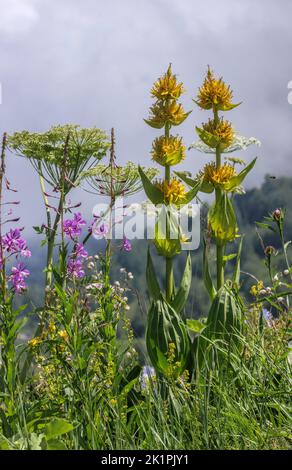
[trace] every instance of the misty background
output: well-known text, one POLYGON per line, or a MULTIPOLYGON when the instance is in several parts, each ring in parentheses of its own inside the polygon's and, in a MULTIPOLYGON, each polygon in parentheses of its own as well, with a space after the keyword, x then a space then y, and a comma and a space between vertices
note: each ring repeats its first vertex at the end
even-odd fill
MULTIPOLYGON (((165 71, 171 61, 174 71, 185 85, 186 92, 182 100, 187 111, 193 109, 192 115, 176 130, 182 135, 187 146, 197 138, 193 127, 208 119, 210 113, 199 110, 192 101, 203 80, 208 64, 232 86, 235 102, 244 101, 241 106, 227 115, 241 135, 257 137, 262 143, 261 148, 253 147, 239 156, 248 160, 253 156, 259 156, 255 170, 248 177, 246 187, 260 186, 266 173, 277 176, 291 176, 291 147, 292 107, 288 102, 288 83, 292 78, 292 31, 291 26, 292 2, 288 0, 220 0, 82 0, 0 0, 0 81, 2 85, 2 103, 0 107, 0 131, 12 132, 27 129, 31 131, 44 131, 56 124, 75 123, 88 127, 95 125, 107 131, 113 126, 116 130, 118 163, 129 160, 151 166, 150 151, 152 140, 160 133, 143 123, 152 100, 149 93, 153 82, 165 71)), ((28 236, 31 225, 40 225, 45 219, 40 195, 38 179, 27 160, 8 155, 8 177, 19 190, 18 198, 22 201, 20 212, 28 236)), ((207 162, 208 157, 192 149, 180 168, 195 172, 207 162)), ((79 192, 73 200, 83 200, 83 212, 89 215, 96 201, 93 196, 79 192)))

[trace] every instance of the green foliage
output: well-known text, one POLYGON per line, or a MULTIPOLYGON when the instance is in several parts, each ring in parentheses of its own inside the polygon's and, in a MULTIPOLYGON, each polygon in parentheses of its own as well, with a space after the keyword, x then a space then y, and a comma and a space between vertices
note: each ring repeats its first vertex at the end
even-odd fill
POLYGON ((185 267, 180 285, 171 303, 171 305, 175 311, 176 311, 179 315, 184 308, 187 302, 191 286, 192 276, 192 269, 191 258, 190 253, 188 253, 185 267))
POLYGON ((160 189, 155 186, 148 177, 146 173, 144 171, 140 165, 138 168, 141 179, 145 193, 149 199, 153 204, 162 204, 164 199, 163 193, 160 190, 160 189))
POLYGON ((208 217, 209 223, 213 233, 217 240, 221 243, 225 243, 229 241, 233 241, 235 239, 237 226, 236 218, 232 203, 228 196, 226 192, 222 192, 219 199, 212 205, 209 211, 208 217))
MULTIPOLYGON (((212 303, 207 319, 206 326, 199 337, 196 340, 196 347, 197 363, 200 370, 205 360, 210 364, 215 360, 212 356, 212 347, 214 343, 219 343, 219 349, 222 342, 226 344, 230 352, 234 352, 239 344, 243 326, 243 305, 238 293, 233 290, 230 286, 224 285, 217 293, 212 303)), ((216 367, 222 367, 222 361, 219 361, 216 367)))
POLYGON ((148 314, 148 321, 146 335, 146 342, 148 353, 152 363, 157 371, 167 376, 173 373, 177 376, 183 373, 189 360, 190 346, 190 342, 185 325, 179 317, 176 311, 164 299, 153 301, 148 314))
POLYGON ((91 165, 95 162, 103 158, 109 148, 108 136, 102 131, 95 127, 86 129, 76 125, 66 125, 64 126, 54 126, 46 132, 40 133, 32 133, 28 131, 16 132, 8 138, 8 147, 18 155, 23 156, 29 159, 38 173, 52 186, 58 187, 61 177, 61 169, 65 163, 66 168, 67 178, 71 183, 75 183, 80 174, 91 161, 91 165), (64 150, 66 145, 67 147, 67 157, 64 162, 64 150))

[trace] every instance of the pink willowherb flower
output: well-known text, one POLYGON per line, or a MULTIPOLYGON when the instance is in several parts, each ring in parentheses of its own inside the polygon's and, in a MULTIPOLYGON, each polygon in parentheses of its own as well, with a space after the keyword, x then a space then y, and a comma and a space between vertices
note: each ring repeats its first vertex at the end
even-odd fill
POLYGON ((78 259, 78 257, 85 258, 88 256, 88 252, 85 249, 83 244, 79 243, 77 243, 75 247, 75 250, 74 254, 78 259))
POLYGON ((130 241, 130 240, 125 237, 123 239, 123 243, 121 249, 127 252, 130 252, 132 249, 132 245, 130 241))
POLYGON ((81 278, 85 276, 85 272, 83 268, 82 263, 80 260, 76 259, 70 259, 69 261, 67 270, 69 275, 74 278, 81 278))
POLYGON ((75 212, 73 219, 69 219, 64 221, 63 226, 64 233, 69 237, 72 238, 80 236, 82 230, 82 226, 86 225, 86 221, 82 219, 82 216, 80 212, 76 213, 75 212))
POLYGON ((4 250, 11 254, 18 254, 25 257, 31 257, 31 253, 29 249, 28 251, 26 240, 21 237, 21 229, 10 229, 10 231, 6 233, 6 235, 2 237, 2 246, 4 250))
POLYGON ((11 276, 10 274, 9 279, 12 283, 13 287, 17 293, 22 293, 27 287, 25 283, 25 278, 29 276, 29 272, 25 267, 23 263, 19 263, 16 267, 12 267, 11 272, 11 276))

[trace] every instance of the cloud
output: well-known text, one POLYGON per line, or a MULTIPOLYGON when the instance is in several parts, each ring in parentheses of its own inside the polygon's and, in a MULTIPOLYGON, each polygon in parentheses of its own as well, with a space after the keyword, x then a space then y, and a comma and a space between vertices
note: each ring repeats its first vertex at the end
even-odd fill
MULTIPOLYGON (((143 120, 147 115, 151 100, 149 91, 153 82, 172 61, 174 71, 184 83, 187 91, 183 98, 186 110, 194 110, 182 126, 174 131, 182 134, 187 146, 196 138, 194 127, 209 118, 209 113, 201 111, 193 105, 192 99, 201 83, 208 64, 232 86, 235 101, 243 101, 243 105, 226 115, 242 135, 258 137, 262 142, 262 149, 252 148, 239 156, 249 161, 255 154, 259 156, 255 170, 248 176, 247 185, 260 185, 265 173, 291 175, 291 128, 292 107, 287 100, 287 84, 292 78, 291 48, 292 36, 290 21, 292 14, 292 0, 282 0, 281 5, 273 0, 182 0, 86 0, 30 1, 0 0, 1 23, 0 32, 1 81, 3 85, 3 103, 0 107, 0 130, 11 132, 22 129, 45 130, 53 124, 75 122, 85 126, 97 125, 106 131, 115 126, 117 139, 117 155, 120 162, 131 160, 148 166, 152 165, 149 153, 152 141, 159 133, 146 125, 143 120)), ((8 170, 24 197, 26 214, 37 225, 43 213, 35 196, 38 189, 38 182, 27 162, 12 157, 8 162, 8 170), (31 211, 31 201, 35 201, 35 210, 31 211)), ((208 157, 191 150, 182 167, 194 172, 203 166, 208 157)))
POLYGON ((6 34, 10 35, 28 32, 31 28, 36 22, 39 18, 37 10, 35 6, 35 0, 0 0, 0 12, 1 16, 0 25, 0 34, 6 34))

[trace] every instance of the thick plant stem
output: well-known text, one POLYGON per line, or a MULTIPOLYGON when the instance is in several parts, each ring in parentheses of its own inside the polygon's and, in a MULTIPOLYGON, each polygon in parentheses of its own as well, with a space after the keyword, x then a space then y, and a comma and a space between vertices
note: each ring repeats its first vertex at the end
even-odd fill
MULTIPOLYGON (((173 294, 174 286, 174 282, 173 267, 172 258, 166 257, 165 259, 165 263, 166 291, 166 299, 169 303, 171 301, 173 294)), ((170 181, 170 166, 166 164, 165 169, 165 181, 168 182, 170 181)), ((170 230, 168 217, 169 215, 167 211, 166 226, 166 238, 169 239, 170 237, 170 230)), ((165 137, 168 138, 169 136, 169 130, 170 130, 168 125, 166 125, 165 128, 165 137)))
POLYGON ((55 242, 57 231, 61 216, 61 213, 62 201, 60 200, 53 226, 50 232, 48 239, 47 263, 47 265, 46 287, 50 288, 52 284, 52 276, 53 258, 55 242))
MULTIPOLYGON (((224 251, 224 247, 220 240, 216 240, 216 253, 217 275, 217 290, 219 290, 224 284, 224 266, 223 261, 224 251)), ((219 146, 217 146, 216 149, 216 167, 218 170, 221 166, 221 152, 219 146)), ((218 203, 221 197, 222 192, 220 188, 216 188, 215 192, 216 204, 218 203)), ((218 113, 217 109, 214 109, 214 120, 216 124, 217 124, 219 120, 218 113)))
POLYGON ((40 186, 45 206, 47 219, 47 226, 46 230, 48 246, 47 251, 47 263, 46 268, 47 266, 45 282, 45 287, 49 287, 51 283, 51 275, 49 272, 48 268, 49 264, 49 260, 51 256, 51 249, 49 241, 52 228, 51 225, 51 215, 50 211, 48 198, 46 194, 44 180, 42 175, 41 177, 41 171, 39 171, 39 175, 40 186))
POLYGON ((7 133, 4 133, 2 143, 1 155, 0 172, 0 250, 1 272, 1 280, 2 300, 4 304, 6 300, 6 276, 5 259, 3 251, 2 241, 2 199, 3 179, 5 175, 5 153, 7 137, 7 133))

